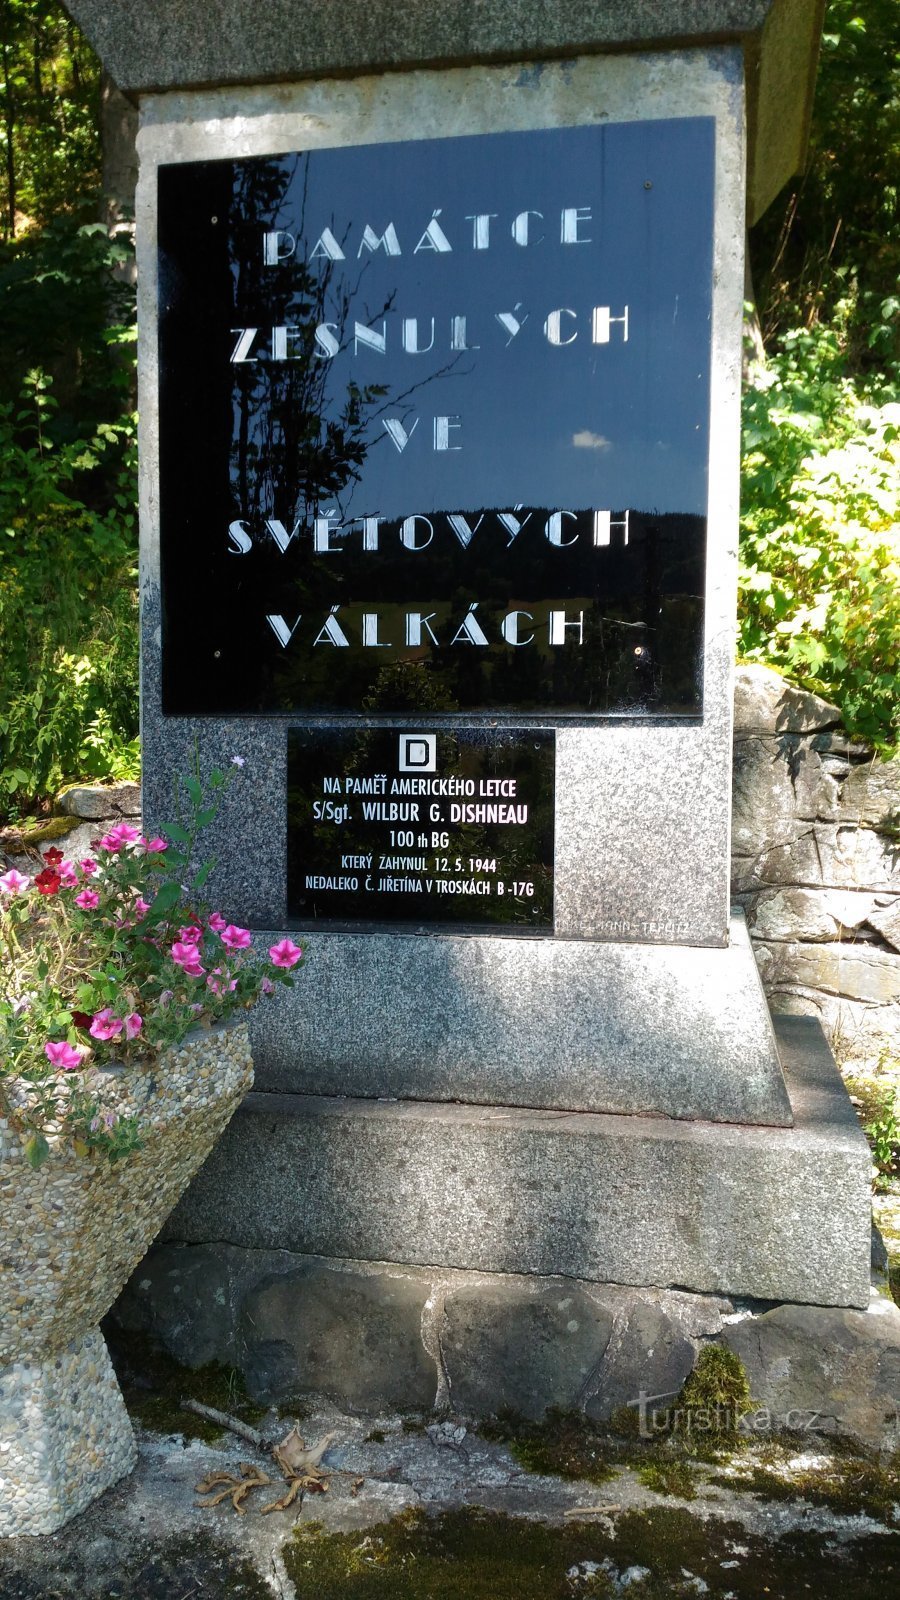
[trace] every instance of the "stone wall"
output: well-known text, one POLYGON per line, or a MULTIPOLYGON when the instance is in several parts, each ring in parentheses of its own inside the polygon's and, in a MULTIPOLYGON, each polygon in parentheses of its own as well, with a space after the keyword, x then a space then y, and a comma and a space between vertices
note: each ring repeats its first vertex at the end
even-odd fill
POLYGON ((732 862, 733 893, 745 910, 764 986, 774 1011, 818 1015, 840 1061, 876 1061, 884 1052, 900 1057, 900 757, 885 762, 874 757, 869 747, 850 741, 835 707, 793 686, 765 667, 742 667, 736 676, 732 862))

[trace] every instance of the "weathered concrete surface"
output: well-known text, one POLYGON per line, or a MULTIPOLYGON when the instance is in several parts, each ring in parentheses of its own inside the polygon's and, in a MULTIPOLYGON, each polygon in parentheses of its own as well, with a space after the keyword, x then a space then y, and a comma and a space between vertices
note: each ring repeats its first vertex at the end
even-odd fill
MULTIPOLYGON (((324 1463, 331 1476, 329 1493, 307 1497, 300 1507, 262 1517, 258 1508, 270 1491, 257 1491, 245 1516, 235 1516, 228 1505, 210 1511, 196 1507, 195 1484, 212 1471, 235 1471, 241 1458, 272 1464, 236 1438, 212 1446, 173 1435, 139 1433, 139 1462, 133 1474, 54 1538, 0 1540, 0 1592, 6 1600, 185 1600, 227 1595, 235 1600, 295 1600, 281 1552, 295 1525, 301 1533, 314 1523, 329 1531, 366 1531, 401 1512, 419 1509, 432 1513, 472 1505, 557 1526, 598 1519, 597 1506, 611 1507, 599 1521, 609 1534, 612 1556, 620 1517, 662 1511, 697 1516, 704 1546, 718 1536, 724 1545, 706 1565, 706 1579, 679 1570, 673 1594, 721 1593, 740 1582, 749 1594, 762 1557, 776 1566, 767 1582, 773 1595, 796 1592, 779 1579, 779 1541, 783 1539, 787 1572, 795 1536, 803 1536, 803 1576, 814 1584, 819 1571, 839 1560, 849 1597, 889 1593, 890 1570, 877 1565, 891 1531, 885 1515, 847 1514, 779 1497, 778 1501, 704 1482, 711 1469, 696 1469, 696 1501, 663 1500, 626 1467, 603 1489, 585 1481, 529 1474, 504 1445, 487 1441, 463 1425, 410 1432, 395 1412, 358 1417, 317 1402, 306 1409, 301 1425, 309 1442, 336 1433, 324 1463)), ((266 1440, 283 1438, 288 1424, 272 1412, 259 1424, 266 1440)), ((570 1558, 548 1575, 554 1592, 563 1592, 570 1558)), ((811 1436, 817 1463, 828 1465, 821 1436, 811 1436)), ((735 1457, 740 1468, 756 1464, 753 1449, 735 1457)), ((669 1570, 663 1551, 657 1581, 664 1582, 669 1570)), ((613 1572, 626 1566, 620 1555, 613 1572)))
POLYGON ((866 746, 853 743, 842 729, 836 707, 795 687, 765 667, 740 667, 736 672, 732 884, 737 899, 745 908, 763 983, 774 1010, 817 1015, 841 1060, 875 1061, 883 1051, 900 1055, 900 855, 896 828, 900 815, 900 759, 878 760, 866 746))
POLYGON ((781 1048, 796 1124, 791 1128, 764 1128, 641 1117, 601 1116, 504 1108, 252 1094, 169 1222, 166 1237, 190 1242, 221 1240, 248 1247, 497 1272, 556 1274, 598 1281, 821 1303, 863 1305, 867 1302, 870 1225, 869 1151, 819 1028, 812 1019, 784 1018, 780 1025, 781 1048))

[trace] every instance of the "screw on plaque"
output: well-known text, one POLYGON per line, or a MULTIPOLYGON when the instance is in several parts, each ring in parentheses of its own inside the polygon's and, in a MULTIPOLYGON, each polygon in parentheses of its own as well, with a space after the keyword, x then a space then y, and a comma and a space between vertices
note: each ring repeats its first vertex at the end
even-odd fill
POLYGON ((213 654, 215 659, 221 659, 221 650, 215 650, 213 654))
POLYGON ((218 222, 218 217, 214 215, 211 218, 211 224, 215 226, 218 222))
POLYGON ((645 190, 649 190, 653 188, 653 184, 651 180, 645 180, 644 185, 645 190))

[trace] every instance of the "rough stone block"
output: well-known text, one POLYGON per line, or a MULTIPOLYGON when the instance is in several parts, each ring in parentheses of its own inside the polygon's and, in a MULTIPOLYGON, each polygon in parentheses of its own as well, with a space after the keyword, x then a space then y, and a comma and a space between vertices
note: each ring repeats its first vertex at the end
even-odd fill
POLYGON ((734 732, 736 738, 777 733, 804 733, 835 726, 840 723, 840 709, 788 682, 772 669, 759 665, 745 665, 735 669, 734 732))
POLYGON ((422 1322, 429 1291, 420 1274, 405 1275, 396 1269, 375 1275, 349 1263, 338 1267, 315 1262, 260 1283, 245 1299, 242 1311, 243 1367, 251 1395, 267 1401, 302 1390, 312 1390, 355 1406, 431 1407, 437 1387, 436 1362, 423 1345, 422 1322))
MULTIPOLYGON (((241 1299, 248 1273, 265 1272, 257 1252, 251 1257, 226 1245, 211 1244, 197 1247, 168 1246, 150 1251, 134 1272, 116 1302, 115 1319, 124 1329, 145 1331, 156 1337, 176 1360, 187 1367, 199 1367, 215 1361, 229 1365, 239 1364, 238 1325, 241 1299)), ((270 1272, 277 1256, 266 1257, 270 1272)))
POLYGON ((179 1361, 192 1367, 215 1360, 240 1368, 252 1393, 267 1400, 323 1391, 354 1407, 372 1410, 384 1405, 451 1408, 458 1413, 489 1416, 507 1408, 538 1418, 549 1405, 583 1409, 601 1419, 645 1392, 656 1396, 678 1389, 691 1368, 701 1341, 718 1335, 733 1304, 721 1298, 590 1283, 566 1278, 504 1275, 318 1258, 211 1243, 206 1245, 158 1244, 135 1274, 113 1310, 118 1325, 151 1333, 179 1361))
POLYGON ((780 1425, 848 1436, 878 1449, 895 1450, 900 1446, 900 1307, 876 1294, 865 1311, 782 1304, 761 1316, 729 1325, 721 1338, 744 1362, 755 1402, 771 1411, 780 1425))
POLYGON ((58 798, 59 807, 65 814, 87 820, 139 817, 141 812, 141 794, 139 784, 124 782, 113 785, 73 786, 62 791, 58 798))
POLYGON ((805 988, 878 1005, 892 1005, 900 1001, 900 956, 865 944, 808 944, 788 942, 768 943, 760 941, 756 947, 762 979, 771 992, 781 992, 788 988, 805 988))
POLYGON ((628 1291, 617 1309, 614 1328, 590 1394, 585 1397, 585 1410, 593 1419, 606 1420, 617 1410, 637 1402, 640 1392, 657 1397, 677 1394, 695 1364, 699 1339, 721 1331, 723 1314, 731 1309, 729 1301, 666 1292, 655 1293, 628 1291))
POLYGON ((858 825, 878 828, 885 823, 896 822, 896 815, 900 810, 900 756, 887 761, 870 760, 856 767, 850 776, 843 790, 841 811, 843 819, 858 825))
POLYGON ((778 1032, 796 1123, 789 1129, 501 1108, 258 1094, 249 1097, 168 1224, 167 1237, 193 1243, 217 1239, 249 1247, 497 1272, 560 1274, 598 1281, 817 1303, 864 1305, 867 1301, 870 1228, 869 1151, 820 1030, 810 1018, 783 1018, 778 1032))
MULTIPOLYGON (((754 940, 789 941, 793 940, 838 941, 843 930, 855 930, 867 921, 871 924, 876 908, 875 894, 848 890, 785 888, 772 891, 764 891, 748 898, 747 913, 748 927, 754 940)), ((898 937, 900 937, 900 915, 898 915, 898 937)))
POLYGON ((734 748, 732 801, 732 849, 741 856, 755 856, 776 846, 792 844, 801 830, 796 811, 796 801, 787 754, 783 742, 774 738, 753 737, 736 740, 734 748))
POLYGON ((824 823, 799 823, 800 830, 792 840, 764 848, 753 863, 750 887, 766 885, 820 886, 874 891, 900 890, 900 855, 889 841, 870 829, 824 823))
POLYGON ((884 940, 896 950, 900 952, 900 897, 893 898, 884 906, 869 913, 867 919, 870 926, 880 933, 884 940))
POLYGON ((550 1404, 567 1410, 576 1407, 609 1342, 614 1320, 610 1310, 596 1302, 586 1290, 573 1284, 526 1282, 518 1277, 505 1282, 492 1279, 449 1291, 445 1299, 441 1335, 441 1347, 447 1373, 451 1406, 464 1414, 485 1415, 508 1408, 539 1419, 550 1404))

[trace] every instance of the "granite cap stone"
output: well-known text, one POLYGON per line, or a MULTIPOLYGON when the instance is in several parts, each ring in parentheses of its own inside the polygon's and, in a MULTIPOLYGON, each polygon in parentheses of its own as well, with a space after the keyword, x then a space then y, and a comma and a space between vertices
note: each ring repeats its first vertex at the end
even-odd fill
POLYGON ((803 167, 825 0, 607 0, 602 6, 583 0, 451 0, 441 5, 381 0, 306 0, 301 9, 294 0, 207 0, 202 24, 195 5, 177 0, 69 0, 65 7, 82 28, 121 91, 140 92, 298 79, 505 60, 555 58, 633 48, 671 47, 675 44, 743 43, 749 110, 749 193, 751 222, 758 217, 785 182, 803 167))

